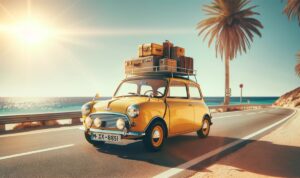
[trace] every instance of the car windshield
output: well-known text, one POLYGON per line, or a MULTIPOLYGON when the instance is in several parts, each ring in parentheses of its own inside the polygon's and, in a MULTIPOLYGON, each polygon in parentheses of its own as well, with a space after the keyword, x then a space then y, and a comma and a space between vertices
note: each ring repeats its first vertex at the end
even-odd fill
POLYGON ((130 96, 150 96, 159 98, 164 96, 167 85, 167 81, 162 79, 138 79, 134 80, 129 80, 122 82, 115 94, 115 97, 130 96))

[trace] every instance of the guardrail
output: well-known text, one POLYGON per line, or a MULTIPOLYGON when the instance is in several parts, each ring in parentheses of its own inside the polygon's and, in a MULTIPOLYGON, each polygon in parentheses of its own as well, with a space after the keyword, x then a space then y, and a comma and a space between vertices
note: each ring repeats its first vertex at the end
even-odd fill
POLYGON ((230 106, 225 105, 209 106, 210 111, 213 112, 221 112, 232 111, 243 110, 260 109, 270 107, 273 105, 259 104, 240 104, 238 105, 228 105, 230 106))
MULTIPOLYGON (((73 112, 68 112, 52 113, 32 114, 16 115, 0 116, 0 132, 5 130, 5 125, 8 124, 12 124, 30 122, 45 122, 53 120, 58 120, 71 119, 71 124, 78 124, 80 123, 81 113, 80 111, 75 111, 73 112)), ((231 111, 242 110, 257 109, 269 107, 272 105, 261 105, 247 104, 245 105, 231 105, 227 106, 223 105, 215 106, 209 106, 211 112, 218 112, 231 111)))
POLYGON ((22 123, 29 122, 45 122, 53 120, 58 120, 71 119, 71 124, 78 124, 80 123, 81 113, 80 111, 76 111, 72 112, 68 112, 52 113, 32 114, 16 115, 0 116, 0 132, 3 131, 5 131, 5 125, 8 124, 22 123))

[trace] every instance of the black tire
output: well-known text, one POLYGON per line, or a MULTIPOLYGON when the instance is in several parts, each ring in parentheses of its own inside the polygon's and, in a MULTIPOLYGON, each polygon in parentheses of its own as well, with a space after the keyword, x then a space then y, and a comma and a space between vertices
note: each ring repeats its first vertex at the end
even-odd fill
POLYGON ((164 124, 160 121, 155 121, 155 122, 151 124, 147 130, 143 139, 143 142, 145 147, 148 151, 155 152, 161 150, 162 146, 163 147, 166 137, 166 129, 164 124), (155 138, 156 137, 158 138, 155 138))
POLYGON ((83 134, 85 134, 85 138, 87 142, 95 146, 100 146, 104 144, 106 142, 100 141, 95 141, 91 139, 91 135, 86 132, 83 134))
POLYGON ((202 122, 203 122, 202 125, 201 130, 200 128, 197 132, 198 137, 201 138, 205 138, 209 135, 211 122, 210 123, 210 119, 206 117, 207 118, 204 118, 202 122))

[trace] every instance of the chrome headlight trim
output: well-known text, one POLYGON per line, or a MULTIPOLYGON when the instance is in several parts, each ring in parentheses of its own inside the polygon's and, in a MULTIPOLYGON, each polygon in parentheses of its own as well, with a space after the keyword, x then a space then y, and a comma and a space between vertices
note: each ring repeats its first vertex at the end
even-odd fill
POLYGON ((85 104, 81 107, 81 111, 83 116, 87 116, 91 111, 91 103, 87 103, 85 104))
POLYGON ((90 128, 92 126, 93 122, 92 117, 91 119, 88 115, 88 117, 86 117, 84 121, 86 128, 90 128))
POLYGON ((119 118, 116 123, 116 127, 120 130, 123 130, 126 126, 126 125, 125 121, 121 118, 119 118))
POLYGON ((95 118, 93 122, 94 125, 99 128, 100 127, 101 127, 102 122, 100 118, 95 118))
POLYGON ((139 105, 134 104, 130 105, 127 109, 127 113, 129 117, 134 118, 138 116, 140 111, 139 105))

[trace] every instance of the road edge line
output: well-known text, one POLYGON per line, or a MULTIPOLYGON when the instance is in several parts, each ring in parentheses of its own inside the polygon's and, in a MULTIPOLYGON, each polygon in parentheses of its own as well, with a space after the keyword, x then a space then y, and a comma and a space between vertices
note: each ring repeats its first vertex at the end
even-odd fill
POLYGON ((28 131, 16 133, 13 133, 0 135, 0 138, 12 137, 19 136, 30 135, 44 133, 53 132, 69 130, 74 130, 79 128, 80 126, 81 125, 78 125, 74 126, 67 126, 55 128, 51 128, 35 130, 28 131))
POLYGON ((64 145, 55 147, 51 147, 49 148, 43 149, 32 151, 21 153, 11 155, 5 156, 0 157, 0 160, 3 160, 12 158, 24 156, 33 154, 38 153, 50 151, 61 149, 62 149, 74 146, 74 144, 67 144, 69 145, 64 145))
POLYGON ((171 168, 153 177, 156 178, 161 178, 170 177, 175 175, 187 169, 188 168, 200 163, 201 162, 218 154, 225 151, 230 148, 231 148, 248 140, 249 139, 254 137, 286 121, 292 117, 297 113, 297 110, 296 109, 292 109, 295 111, 293 113, 286 117, 274 123, 255 132, 244 137, 239 140, 233 142, 223 146, 215 149, 205 154, 195 158, 178 166, 174 168, 171 168))

